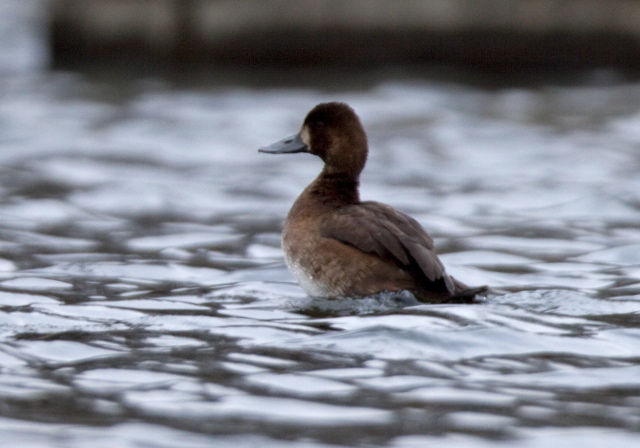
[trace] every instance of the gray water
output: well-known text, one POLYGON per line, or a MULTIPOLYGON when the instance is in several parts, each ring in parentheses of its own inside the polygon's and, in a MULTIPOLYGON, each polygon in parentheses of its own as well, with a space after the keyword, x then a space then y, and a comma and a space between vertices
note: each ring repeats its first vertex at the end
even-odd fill
POLYGON ((190 84, 142 78, 104 80, 70 72, 25 76, 7 75, 0 79, 0 431, 3 447, 59 448, 80 447, 283 447, 378 446, 398 448, 428 447, 637 447, 640 421, 640 84, 591 73, 566 86, 492 87, 390 75, 321 84, 291 77, 293 87, 243 84, 241 75, 226 74, 224 82, 190 84), (295 283, 285 267, 279 241, 281 223, 296 195, 317 175, 322 163, 310 155, 270 156, 257 153, 257 148, 296 131, 309 108, 326 100, 346 101, 356 109, 369 132, 371 155, 362 180, 362 198, 384 201, 417 218, 431 233, 450 273, 470 284, 490 284, 495 292, 481 305, 404 305, 389 297, 334 301, 311 300, 295 283))

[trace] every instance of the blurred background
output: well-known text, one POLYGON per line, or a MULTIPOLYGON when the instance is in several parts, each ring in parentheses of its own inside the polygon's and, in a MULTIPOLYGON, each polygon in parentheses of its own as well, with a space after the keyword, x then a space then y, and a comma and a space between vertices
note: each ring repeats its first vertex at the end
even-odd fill
POLYGON ((578 0, 491 0, 480 3, 469 0, 400 0, 393 2, 381 0, 314 0, 254 2, 249 0, 96 0, 81 2, 70 0, 2 0, 2 69, 76 68, 92 64, 127 64, 135 61, 138 70, 162 67, 186 70, 189 65, 231 63, 255 67, 269 65, 289 66, 338 64, 370 67, 381 64, 438 64, 500 72, 559 70, 611 66, 623 69, 638 69, 640 5, 636 1, 578 0))
POLYGON ((225 448, 333 448, 337 447, 466 448, 638 447, 640 413, 640 0, 0 0, 0 445, 4 448, 225 448), (489 284, 494 292, 482 306, 430 305, 391 295, 357 300, 315 300, 306 296, 288 273, 280 246, 281 224, 295 198, 320 170, 322 162, 308 155, 270 156, 256 149, 295 132, 315 103, 346 101, 358 112, 369 135, 370 154, 362 179, 362 197, 388 203, 413 216, 430 231, 449 273, 471 285, 489 284))
POLYGON ((467 0, 322 0, 254 2, 250 0, 97 0, 79 3, 71 0, 53 0, 48 19, 51 27, 50 42, 54 66, 101 60, 123 61, 133 57, 139 63, 177 64, 211 62, 230 62, 248 65, 280 64, 289 66, 335 64, 360 65, 419 63, 460 65, 470 68, 507 72, 537 69, 553 70, 611 65, 623 68, 639 68, 640 6, 636 1, 580 0, 492 0, 482 2, 467 0))

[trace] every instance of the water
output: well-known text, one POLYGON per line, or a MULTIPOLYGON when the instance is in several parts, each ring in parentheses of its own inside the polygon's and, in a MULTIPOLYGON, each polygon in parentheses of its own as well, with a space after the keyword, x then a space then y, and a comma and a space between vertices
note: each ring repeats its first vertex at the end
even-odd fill
POLYGON ((49 30, 47 20, 49 0, 0 0, 0 74, 5 75, 9 73, 28 73, 46 68, 50 59, 48 49, 47 35, 49 30))
POLYGON ((60 72, 19 77, 7 75, 0 80, 0 425, 3 447, 293 447, 380 446, 396 448, 431 447, 475 447, 636 446, 640 423, 640 84, 589 75, 567 86, 486 87, 383 74, 341 84, 332 76, 319 85, 298 80, 293 87, 271 87, 234 81, 186 84, 152 79, 107 79, 60 72), (384 201, 416 217, 433 235, 448 271, 469 284, 490 284, 495 292, 481 305, 414 305, 388 297, 335 302, 308 299, 286 270, 278 241, 281 223, 295 197, 321 168, 320 161, 308 155, 272 156, 257 153, 257 149, 297 130, 305 113, 317 102, 343 100, 355 107, 369 132, 371 153, 362 181, 362 198, 384 201))

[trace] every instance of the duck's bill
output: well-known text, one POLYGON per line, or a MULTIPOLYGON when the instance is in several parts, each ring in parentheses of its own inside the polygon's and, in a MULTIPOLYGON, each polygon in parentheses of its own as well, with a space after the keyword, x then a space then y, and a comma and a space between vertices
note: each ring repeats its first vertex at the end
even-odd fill
POLYGON ((309 150, 308 146, 303 142, 299 134, 294 134, 270 145, 260 148, 259 152, 275 154, 280 154, 297 153, 308 152, 309 150))

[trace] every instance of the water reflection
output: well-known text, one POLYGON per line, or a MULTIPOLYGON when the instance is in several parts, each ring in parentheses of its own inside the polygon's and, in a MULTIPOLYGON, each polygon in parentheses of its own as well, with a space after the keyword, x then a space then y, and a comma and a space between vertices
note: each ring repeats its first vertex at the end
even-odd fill
POLYGON ((640 181, 638 177, 638 85, 492 89, 428 82, 386 82, 367 89, 343 91, 190 87, 131 81, 116 86, 65 73, 3 79, 0 85, 0 383, 0 427, 9 446, 55 446, 61 436, 73 447, 116 440, 123 446, 278 446, 305 447, 385 445, 399 447, 451 445, 484 447, 487 443, 539 447, 572 442, 615 440, 618 446, 634 446, 640 425, 639 338, 640 284, 640 181), (282 159, 260 157, 257 148, 297 129, 305 112, 317 102, 336 99, 352 103, 368 128, 372 148, 362 187, 362 196, 386 202, 412 214, 431 231, 451 273, 473 284, 491 284, 498 294, 479 305, 418 305, 401 296, 338 302, 310 300, 293 281, 283 264, 279 241, 280 224, 294 198, 320 170, 320 161, 303 155, 282 159))

